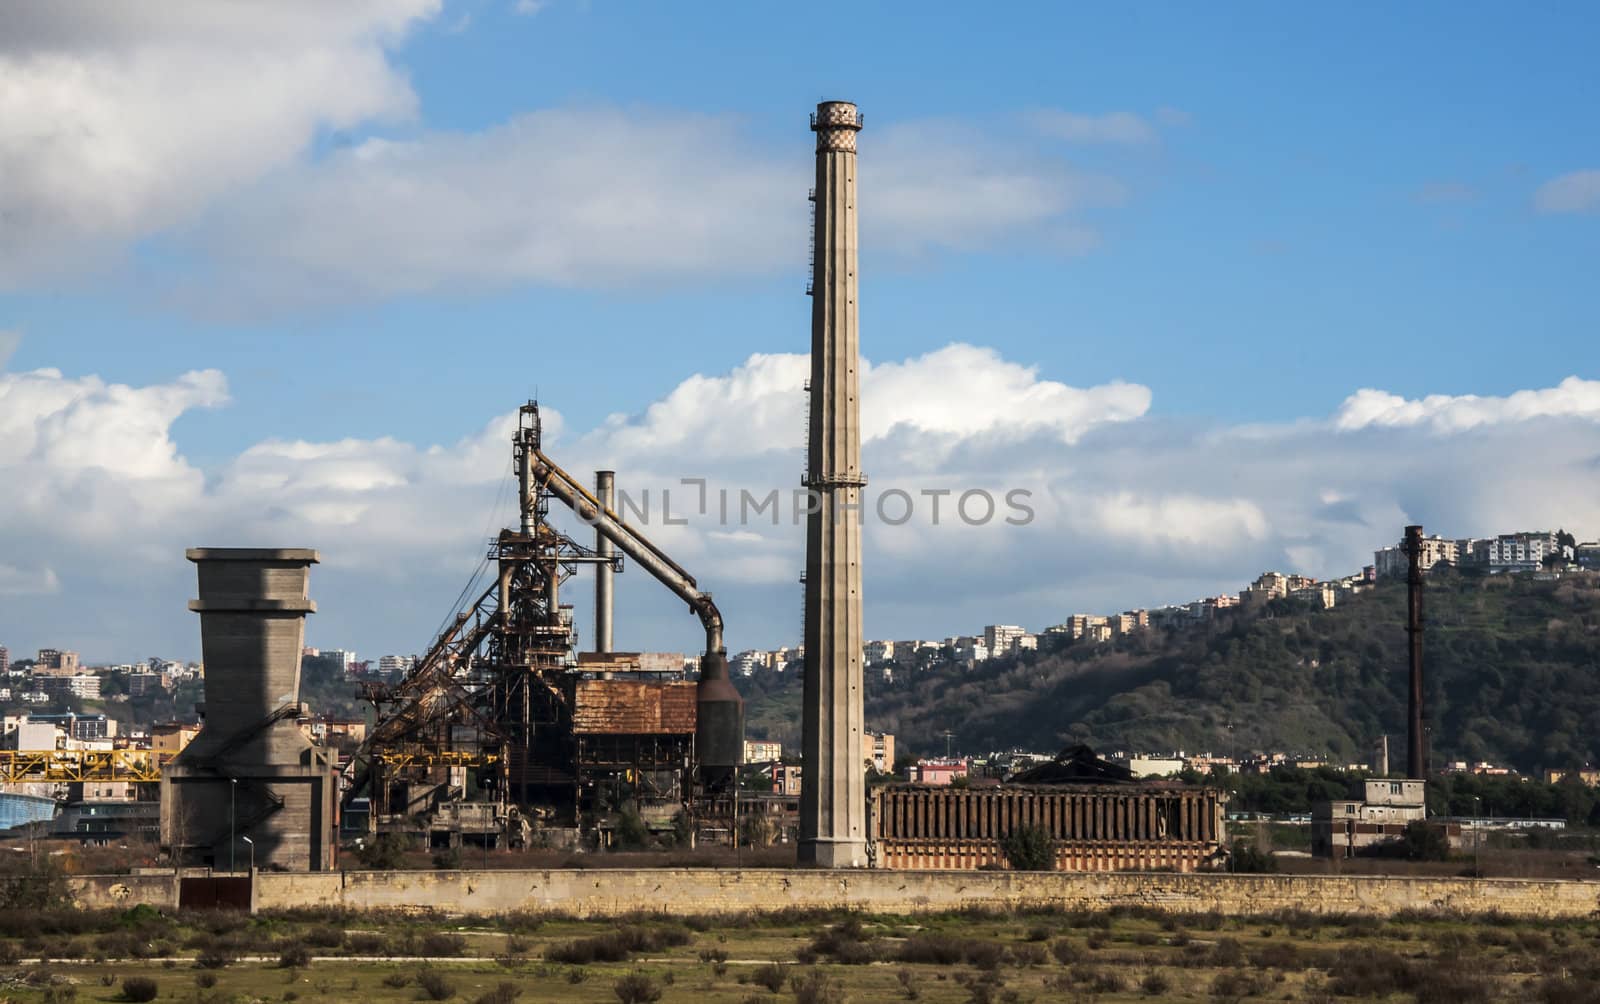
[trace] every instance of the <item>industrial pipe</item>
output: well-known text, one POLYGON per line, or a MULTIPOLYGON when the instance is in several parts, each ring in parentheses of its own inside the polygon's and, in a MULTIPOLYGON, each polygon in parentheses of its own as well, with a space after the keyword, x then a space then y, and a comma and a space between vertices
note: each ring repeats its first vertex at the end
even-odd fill
POLYGON ((730 781, 735 768, 743 763, 743 704, 728 675, 722 618, 710 594, 699 590, 693 577, 622 520, 531 443, 527 446, 529 473, 536 482, 688 604, 704 625, 706 640, 697 691, 696 755, 707 785, 721 785, 730 781))
MULTIPOLYGON (((595 598, 594 650, 601 653, 610 653, 613 648, 613 567, 609 560, 596 565, 595 598)), ((596 472, 596 494, 600 507, 607 512, 614 511, 614 471, 605 470, 596 472)), ((596 551, 598 556, 606 560, 614 557, 614 546, 611 540, 597 528, 596 533, 596 551)))

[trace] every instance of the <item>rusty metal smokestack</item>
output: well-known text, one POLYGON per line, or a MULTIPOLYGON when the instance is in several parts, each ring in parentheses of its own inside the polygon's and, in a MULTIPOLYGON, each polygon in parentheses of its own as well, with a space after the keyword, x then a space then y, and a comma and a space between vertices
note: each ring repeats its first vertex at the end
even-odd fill
MULTIPOLYGON (((613 566, 608 562, 596 565, 595 596, 594 651, 609 654, 613 649, 613 566)), ((614 472, 608 470, 596 471, 596 496, 602 507, 609 511, 614 511, 614 472)), ((613 542, 597 529, 596 534, 596 551, 602 558, 611 559, 615 554, 613 542)))
POLYGON ((1408 559, 1408 610, 1407 623, 1409 671, 1408 730, 1408 779, 1426 780, 1426 760, 1424 740, 1423 673, 1423 586, 1421 565, 1423 528, 1419 525, 1406 526, 1403 547, 1408 559))

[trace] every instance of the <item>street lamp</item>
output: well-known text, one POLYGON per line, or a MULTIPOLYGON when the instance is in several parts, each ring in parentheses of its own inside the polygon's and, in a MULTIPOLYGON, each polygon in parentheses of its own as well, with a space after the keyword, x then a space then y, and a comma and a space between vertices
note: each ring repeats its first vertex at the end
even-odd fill
POLYGON ((235 870, 235 853, 236 845, 235 834, 237 778, 230 778, 230 808, 229 873, 233 874, 235 870))
POLYGON ((254 857, 254 844, 252 839, 247 835, 240 838, 250 847, 250 872, 252 876, 255 870, 254 857))
POLYGON ((1482 820, 1480 796, 1472 795, 1475 808, 1473 825, 1474 835, 1474 869, 1475 877, 1482 878, 1479 847, 1480 849, 1481 826, 1482 820))

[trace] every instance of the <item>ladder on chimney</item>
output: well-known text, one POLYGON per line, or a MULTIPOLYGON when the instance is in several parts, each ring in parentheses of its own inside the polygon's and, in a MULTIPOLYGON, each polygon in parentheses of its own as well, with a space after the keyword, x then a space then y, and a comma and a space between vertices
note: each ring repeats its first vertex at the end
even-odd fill
POLYGON ((808 274, 805 290, 808 296, 814 295, 814 285, 816 270, 816 258, 817 254, 816 241, 816 189, 808 190, 808 201, 814 206, 810 214, 809 227, 809 253, 808 274))

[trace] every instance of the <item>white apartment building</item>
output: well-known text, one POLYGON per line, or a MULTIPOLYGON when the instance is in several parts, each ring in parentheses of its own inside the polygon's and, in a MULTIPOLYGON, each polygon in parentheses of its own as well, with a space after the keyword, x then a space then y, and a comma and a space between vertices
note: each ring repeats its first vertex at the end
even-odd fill
POLYGON ((768 653, 753 650, 740 652, 730 658, 729 663, 730 669, 739 676, 746 677, 752 676, 756 669, 765 667, 769 657, 768 653))
POLYGON ((392 655, 383 655, 378 661, 378 669, 380 673, 390 676, 401 676, 411 671, 415 664, 415 660, 412 656, 392 655))
POLYGON ((867 664, 874 664, 889 661, 894 658, 896 644, 892 641, 867 641, 864 647, 864 659, 867 664))
POLYGON ((1016 639, 1029 633, 1023 628, 1015 625, 989 625, 984 628, 984 643, 990 654, 997 655, 1008 653, 1012 650, 1016 639))

